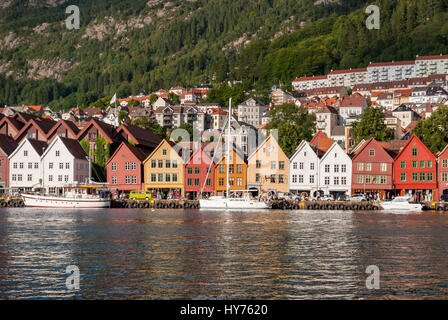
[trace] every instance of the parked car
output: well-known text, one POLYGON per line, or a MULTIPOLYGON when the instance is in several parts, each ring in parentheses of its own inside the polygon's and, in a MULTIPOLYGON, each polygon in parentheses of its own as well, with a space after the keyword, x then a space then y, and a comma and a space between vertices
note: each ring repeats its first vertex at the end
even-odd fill
POLYGON ((146 191, 131 191, 129 197, 129 199, 134 200, 149 200, 152 198, 152 194, 150 192, 146 191))
POLYGON ((333 201, 334 199, 332 195, 324 195, 320 197, 320 200, 323 201, 333 201))
POLYGON ((292 200, 294 201, 301 200, 300 196, 297 195, 290 192, 286 193, 278 193, 278 199, 285 200, 292 200))
POLYGON ((350 201, 367 201, 367 199, 365 195, 363 194, 355 194, 349 197, 350 201))

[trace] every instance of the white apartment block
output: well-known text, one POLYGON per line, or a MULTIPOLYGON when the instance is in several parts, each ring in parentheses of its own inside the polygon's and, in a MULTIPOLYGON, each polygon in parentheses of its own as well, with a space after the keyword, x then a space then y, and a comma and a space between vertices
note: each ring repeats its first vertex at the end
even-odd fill
POLYGON ((448 55, 442 55, 442 54, 438 56, 437 55, 433 56, 420 56, 422 57, 417 56, 415 62, 415 72, 417 77, 426 77, 430 75, 437 74, 448 74, 448 55))
POLYGON ((331 71, 328 75, 328 86, 333 87, 337 86, 348 87, 353 87, 354 85, 367 82, 367 68, 361 68, 357 69, 337 70, 331 71))
POLYGON ((12 190, 32 191, 34 189, 42 188, 42 173, 41 156, 48 146, 45 142, 25 138, 16 149, 9 157, 10 163, 9 184, 12 190))
POLYGON ((387 82, 405 80, 415 77, 415 61, 401 61, 397 62, 390 62, 370 63, 367 68, 367 83, 387 82))
POLYGON ((292 81, 292 86, 294 90, 299 91, 311 90, 311 89, 328 87, 328 79, 326 75, 324 76, 318 76, 306 77, 296 78, 296 79, 292 81))

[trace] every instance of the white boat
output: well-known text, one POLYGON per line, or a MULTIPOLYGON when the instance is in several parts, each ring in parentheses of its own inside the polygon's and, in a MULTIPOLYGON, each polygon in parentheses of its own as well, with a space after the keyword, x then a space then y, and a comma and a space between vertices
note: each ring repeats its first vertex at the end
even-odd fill
POLYGON ((102 197, 97 193, 93 191, 100 187, 94 186, 81 186, 77 187, 68 187, 68 192, 64 187, 64 192, 63 196, 22 193, 25 207, 63 208, 82 208, 86 209, 101 208, 109 208, 111 204, 110 199, 102 197))
POLYGON ((238 209, 242 210, 253 209, 269 209, 272 207, 270 203, 251 199, 249 197, 239 198, 229 198, 221 196, 214 196, 207 199, 199 199, 201 209, 238 209))
MULTIPOLYGON (((201 196, 199 201, 200 205, 200 209, 237 209, 241 210, 264 209, 269 209, 273 206, 268 202, 255 199, 251 199, 250 194, 247 190, 234 190, 230 191, 229 188, 230 183, 229 182, 229 161, 227 160, 226 163, 226 178, 227 182, 226 184, 227 188, 226 192, 226 196, 214 196, 207 199, 201 199, 201 196), (242 192, 242 197, 233 197, 229 196, 231 192, 236 193, 242 192)), ((226 158, 229 159, 231 130, 232 106, 232 98, 229 99, 228 126, 228 133, 226 153, 226 158)), ((202 191, 205 185, 204 181, 204 185, 200 193, 202 196, 202 191)), ((208 176, 208 170, 207 173, 205 181, 207 180, 208 176)), ((213 161, 212 159, 210 166, 212 165, 213 161)), ((214 153, 216 155, 216 149, 214 153)), ((222 133, 220 138, 222 138, 222 133)))
POLYGON ((414 211, 420 211, 423 209, 423 205, 418 203, 411 203, 409 202, 410 198, 406 196, 399 196, 401 197, 397 197, 391 201, 384 202, 380 203, 384 210, 398 210, 402 211, 402 210, 411 212, 414 211))

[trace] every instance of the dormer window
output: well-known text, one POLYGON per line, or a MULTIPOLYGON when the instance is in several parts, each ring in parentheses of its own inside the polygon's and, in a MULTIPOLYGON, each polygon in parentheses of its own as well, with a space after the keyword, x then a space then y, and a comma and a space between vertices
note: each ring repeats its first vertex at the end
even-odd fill
POLYGON ((60 150, 56 151, 56 157, 59 157, 60 155, 60 151, 58 151, 60 150))

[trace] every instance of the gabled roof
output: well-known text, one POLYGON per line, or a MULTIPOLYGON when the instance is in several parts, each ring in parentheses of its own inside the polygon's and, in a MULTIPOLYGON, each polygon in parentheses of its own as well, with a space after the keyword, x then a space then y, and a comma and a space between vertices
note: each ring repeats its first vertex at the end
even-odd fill
POLYGON ((0 126, 5 122, 6 122, 11 126, 18 132, 23 128, 25 124, 17 119, 12 117, 7 117, 5 116, 1 118, 0 122, 0 126))
POLYGON ((48 133, 47 136, 48 137, 54 133, 60 126, 64 126, 67 130, 71 132, 72 135, 76 137, 79 133, 80 131, 78 127, 72 121, 66 120, 59 120, 52 128, 48 133))
POLYGON ((121 126, 116 129, 115 137, 120 134, 121 130, 127 133, 136 144, 145 146, 155 148, 159 145, 162 140, 161 138, 153 133, 149 130, 140 127, 135 125, 123 123, 121 126))
POLYGON ((279 151, 280 151, 287 157, 286 155, 279 144, 277 140, 272 134, 269 134, 259 146, 248 156, 248 160, 252 157, 256 155, 259 150, 267 144, 267 142, 271 140, 272 139, 274 140, 276 145, 277 145, 279 151))
POLYGON ((204 151, 202 147, 198 147, 200 148, 196 148, 196 149, 192 154, 186 163, 186 165, 190 165, 192 160, 193 160, 197 153, 201 153, 201 163, 209 164, 213 163, 214 165, 217 160, 214 156, 213 159, 204 151), (207 157, 206 161, 203 161, 202 158, 205 154, 206 159, 207 157))
POLYGON ((111 156, 106 165, 107 166, 112 159, 115 158, 116 155, 120 154, 120 150, 123 148, 127 148, 138 160, 142 162, 148 157, 148 153, 145 152, 139 148, 136 147, 127 142, 123 141, 119 146, 112 156, 111 156))
POLYGON ((87 160, 88 156, 82 147, 78 140, 57 136, 55 140, 51 143, 42 155, 42 156, 48 153, 51 148, 60 140, 66 148, 72 155, 75 159, 87 160))
POLYGON ((391 161, 393 161, 393 156, 379 143, 373 137, 363 143, 361 147, 356 150, 352 157, 352 161, 354 161, 358 156, 360 154, 370 145, 373 144, 375 144, 382 148, 385 152, 390 158, 391 161))
POLYGON ((327 151, 332 145, 334 141, 330 138, 322 131, 319 130, 310 141, 310 144, 314 145, 317 149, 323 152, 327 152, 327 151))
POLYGON ((309 146, 310 148, 319 159, 319 156, 317 148, 311 144, 311 143, 304 140, 302 140, 298 146, 292 154, 292 155, 289 156, 289 159, 293 159, 296 155, 298 153, 306 146, 309 146))
POLYGON ((31 127, 35 127, 44 137, 47 137, 48 132, 52 129, 56 122, 52 120, 39 118, 34 118, 36 119, 31 119, 26 123, 15 137, 15 140, 18 140, 23 134, 27 130, 31 127))
POLYGON ((347 158, 351 160, 350 158, 345 152, 340 145, 336 142, 335 141, 332 145, 322 157, 321 160, 322 162, 333 150, 333 149, 337 148, 341 151, 343 155, 347 156, 347 158))
POLYGON ((150 160, 163 145, 166 145, 172 149, 183 162, 184 162, 184 158, 182 157, 182 153, 183 149, 181 148, 177 152, 174 148, 174 146, 177 144, 173 141, 168 141, 164 139, 159 143, 159 144, 146 158, 143 162, 143 164, 144 164, 150 160))
POLYGON ((426 146, 417 136, 416 134, 413 134, 409 140, 408 140, 404 146, 400 151, 395 158, 395 160, 399 158, 406 148, 416 139, 423 147, 425 149, 435 158, 436 158, 432 153, 426 146))
POLYGON ((109 143, 113 143, 115 140, 112 138, 114 137, 115 127, 111 125, 105 123, 96 119, 92 118, 84 128, 78 133, 77 138, 78 140, 88 131, 91 126, 94 126, 103 136, 109 143))
POLYGON ((7 156, 11 155, 17 147, 18 145, 16 141, 12 138, 6 135, 0 134, 0 150, 7 156))
POLYGON ((365 100, 365 97, 358 93, 354 93, 354 94, 350 96, 348 95, 344 95, 341 100, 340 107, 340 108, 344 108, 349 107, 347 108, 358 107, 362 107, 365 100))

